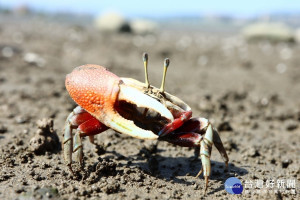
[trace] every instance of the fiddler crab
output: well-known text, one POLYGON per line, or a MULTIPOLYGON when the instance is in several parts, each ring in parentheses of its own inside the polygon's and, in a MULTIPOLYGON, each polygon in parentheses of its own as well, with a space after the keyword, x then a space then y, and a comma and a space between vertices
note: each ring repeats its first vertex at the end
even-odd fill
POLYGON ((205 191, 207 190, 208 182, 211 171, 210 157, 213 143, 219 151, 225 163, 227 168, 229 160, 219 135, 217 131, 207 119, 197 117, 192 119, 192 112, 190 107, 183 101, 177 97, 167 93, 164 89, 166 74, 170 62, 167 57, 164 62, 164 69, 161 87, 157 88, 149 84, 147 68, 148 64, 148 54, 144 53, 143 58, 145 73, 145 84, 139 81, 131 78, 121 78, 99 65, 87 64, 76 68, 69 74, 66 77, 65 85, 71 97, 78 105, 68 116, 65 125, 63 147, 64 145, 64 159, 69 168, 72 173, 72 153, 76 159, 82 166, 83 158, 83 152, 82 137, 89 136, 91 143, 94 143, 94 135, 101 133, 110 128, 120 133, 141 139, 161 140, 169 142, 173 144, 185 147, 200 147, 200 155, 202 163, 202 168, 196 177, 198 177, 202 172, 205 180, 205 191), (72 134, 72 129, 76 129, 76 134, 72 134))

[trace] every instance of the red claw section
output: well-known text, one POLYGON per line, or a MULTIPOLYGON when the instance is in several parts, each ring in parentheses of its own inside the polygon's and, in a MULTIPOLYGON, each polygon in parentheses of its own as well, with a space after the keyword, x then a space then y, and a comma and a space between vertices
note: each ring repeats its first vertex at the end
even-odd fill
POLYGON ((174 131, 169 133, 169 134, 164 137, 160 137, 159 139, 162 140, 167 141, 173 144, 185 147, 192 147, 199 146, 202 139, 202 135, 204 131, 203 126, 207 124, 203 123, 201 123, 201 121, 197 118, 194 118, 187 120, 183 125, 174 131))
POLYGON ((165 136, 170 133, 182 126, 184 123, 190 119, 192 115, 192 111, 186 111, 188 112, 184 112, 180 115, 181 116, 177 118, 172 122, 168 124, 160 131, 158 135, 161 137, 165 136))
POLYGON ((76 127, 81 124, 91 119, 92 118, 93 118, 88 112, 85 112, 81 113, 72 117, 70 120, 72 126, 76 126, 76 127))
POLYGON ((94 135, 102 132, 108 129, 108 127, 103 124, 98 120, 95 118, 93 118, 79 125, 78 129, 84 133, 85 134, 80 136, 85 136, 94 135))
POLYGON ((113 111, 114 104, 118 93, 119 89, 118 85, 120 81, 120 78, 114 74, 110 72, 105 68, 101 66, 88 64, 75 68, 71 73, 67 75, 65 83, 67 89, 70 95, 75 102, 98 119, 104 119, 103 113, 108 113, 113 111))
POLYGON ((108 127, 106 126, 94 117, 89 113, 85 111, 85 110, 78 106, 73 111, 73 115, 69 120, 69 122, 72 128, 80 131, 80 135, 81 137, 94 135, 102 132, 108 129, 108 127))

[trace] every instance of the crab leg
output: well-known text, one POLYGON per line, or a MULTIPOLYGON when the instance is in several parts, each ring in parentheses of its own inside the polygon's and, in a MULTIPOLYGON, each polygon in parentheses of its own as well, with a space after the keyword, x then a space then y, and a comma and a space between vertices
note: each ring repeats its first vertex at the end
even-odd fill
POLYGON ((66 164, 70 169, 72 173, 74 173, 73 172, 70 166, 71 166, 72 160, 73 143, 72 134, 72 126, 69 121, 74 115, 74 112, 73 112, 69 114, 65 123, 64 138, 63 145, 64 155, 64 159, 66 164))
MULTIPOLYGON (((204 130, 206 134, 207 133, 209 125, 211 125, 212 126, 207 119, 203 118, 192 118, 185 123, 183 127, 186 129, 185 127, 191 127, 189 128, 190 130, 192 126, 193 128, 193 132, 196 132, 202 134, 204 130), (198 125, 197 123, 198 121, 198 125)), ((212 127, 213 133, 212 139, 213 143, 216 147, 225 163, 226 167, 227 167, 229 159, 227 154, 220 137, 217 130, 216 129, 212 127)), ((180 130, 181 128, 177 129, 180 130)))
POLYGON ((200 155, 202 163, 202 167, 203 167, 197 175, 196 177, 200 176, 202 172, 205 179, 205 193, 207 189, 209 177, 211 173, 211 164, 210 159, 213 142, 213 129, 211 124, 209 124, 206 130, 203 140, 201 140, 200 145, 200 155))
POLYGON ((81 138, 80 133, 80 131, 77 131, 73 139, 73 144, 74 144, 73 148, 73 152, 75 156, 75 161, 79 162, 82 167, 83 151, 83 147, 81 138))
POLYGON ((63 144, 64 154, 64 158, 66 165, 68 165, 72 173, 73 173, 72 169, 71 168, 72 159, 73 145, 73 140, 72 129, 77 128, 78 124, 82 123, 84 121, 89 117, 87 112, 79 106, 77 106, 68 116, 65 123, 64 138, 63 144))
POLYGON ((227 170, 228 167, 228 163, 229 159, 225 149, 222 142, 220 137, 216 129, 213 129, 213 141, 215 146, 219 152, 221 156, 225 163, 226 167, 227 170))
POLYGON ((89 136, 90 137, 90 141, 93 141, 93 136, 104 131, 108 129, 108 127, 107 127, 79 106, 78 105, 69 115, 66 121, 65 125, 64 140, 63 144, 64 148, 64 159, 70 170, 73 173, 71 166, 72 162, 72 153, 74 153, 76 161, 80 162, 81 165, 82 163, 83 154, 81 137, 89 136), (73 139, 72 131, 73 129, 77 129, 77 131, 73 139))

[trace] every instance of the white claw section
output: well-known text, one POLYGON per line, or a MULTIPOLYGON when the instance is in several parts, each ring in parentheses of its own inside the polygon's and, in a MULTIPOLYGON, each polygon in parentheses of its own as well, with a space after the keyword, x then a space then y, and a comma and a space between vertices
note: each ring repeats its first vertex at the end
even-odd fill
POLYGON ((158 138, 158 135, 156 135, 151 131, 145 130, 138 127, 131 121, 128 120, 124 118, 117 113, 115 113, 115 114, 109 123, 109 127, 123 134, 125 134, 136 138, 143 139, 151 139, 153 140, 158 138))
POLYGON ((161 103, 136 89, 125 85, 120 85, 120 89, 118 98, 119 100, 123 100, 127 102, 129 102, 138 106, 138 107, 142 107, 151 109, 159 113, 160 113, 160 115, 172 121, 174 120, 174 118, 170 111, 163 105, 161 103))

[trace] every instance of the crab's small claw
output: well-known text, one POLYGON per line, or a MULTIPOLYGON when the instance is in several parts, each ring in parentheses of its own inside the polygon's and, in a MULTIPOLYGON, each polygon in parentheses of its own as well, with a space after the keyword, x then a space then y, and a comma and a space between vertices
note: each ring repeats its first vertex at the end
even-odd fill
POLYGON ((227 154, 217 130, 213 128, 213 127, 207 119, 203 118, 192 118, 188 120, 180 127, 162 137, 157 138, 160 140, 164 140, 176 145, 190 147, 196 147, 200 153, 202 163, 202 167, 196 177, 198 177, 203 173, 205 181, 205 192, 207 191, 209 178, 211 174, 211 165, 210 156, 211 158, 212 145, 214 144, 217 148, 225 162, 226 166, 228 165, 228 158, 227 154))
POLYGON ((183 112, 180 117, 177 118, 169 123, 170 124, 165 125, 165 127, 157 134, 161 137, 163 137, 172 132, 180 127, 187 121, 191 118, 192 114, 192 111, 185 111, 187 112, 183 112))

